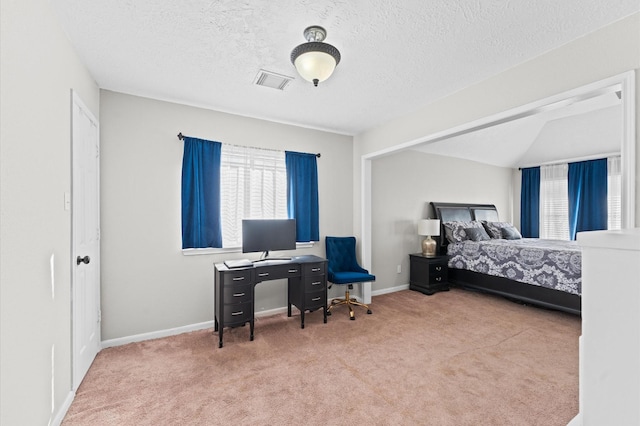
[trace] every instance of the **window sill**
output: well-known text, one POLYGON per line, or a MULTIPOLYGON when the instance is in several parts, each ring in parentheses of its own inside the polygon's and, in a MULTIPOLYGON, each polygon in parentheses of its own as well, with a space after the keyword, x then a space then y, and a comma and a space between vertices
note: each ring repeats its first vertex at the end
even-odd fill
MULTIPOLYGON (((242 253, 242 247, 233 247, 231 248, 202 248, 182 249, 182 254, 185 256, 208 255, 214 255, 230 253, 242 253)), ((297 242, 296 245, 296 249, 311 248, 315 246, 316 242, 297 242)))

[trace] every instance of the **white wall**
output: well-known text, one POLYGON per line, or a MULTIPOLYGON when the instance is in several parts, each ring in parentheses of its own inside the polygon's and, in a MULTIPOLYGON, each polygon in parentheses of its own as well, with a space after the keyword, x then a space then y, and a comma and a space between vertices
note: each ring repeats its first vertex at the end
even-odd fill
MULTIPOLYGON (((508 70, 444 98, 412 113, 357 135, 354 139, 354 181, 355 185, 354 208, 354 229, 358 235, 361 230, 361 195, 360 180, 362 155, 383 151, 414 140, 422 140, 430 135, 468 123, 616 75, 636 69, 636 117, 640 117, 640 39, 640 12, 508 70)), ((636 222, 640 224, 640 196, 636 196, 636 222)), ((636 195, 640 190, 640 168, 636 167, 636 195)), ((636 164, 640 164, 640 149, 636 149, 636 164)), ((383 248, 372 246, 373 253, 383 248)))
POLYGON ((429 209, 429 202, 471 202, 495 204, 502 220, 511 221, 511 181, 512 169, 492 166, 475 162, 410 150, 375 159, 372 163, 372 186, 374 190, 372 198, 372 244, 375 249, 372 256, 372 271, 377 275, 372 287, 373 292, 402 285, 409 284, 409 254, 420 252, 423 237, 417 236, 417 223, 419 219, 433 217, 429 209), (401 273, 397 274, 397 265, 401 265, 401 273))
MULTIPOLYGON (((191 256, 183 256, 181 249, 180 182, 183 144, 176 136, 180 131, 185 135, 233 144, 322 154, 318 160, 321 243, 310 249, 300 249, 294 254, 313 254, 324 256, 324 235, 352 235, 352 137, 307 129, 107 91, 101 91, 102 200, 102 337, 107 340, 194 324, 213 320, 213 264, 231 258, 258 256, 243 253, 191 256)), ((262 283, 256 287, 256 311, 286 307, 286 281, 262 283)))
POLYGON ((8 1, 2 0, 0 11, 0 123, 0 378, 0 425, 45 425, 55 417, 67 401, 71 391, 70 279, 71 275, 70 243, 71 215, 64 207, 64 193, 71 193, 70 132, 71 88, 75 90, 97 117, 99 109, 99 89, 77 57, 61 29, 48 0, 8 1), (55 287, 52 291, 50 261, 53 255, 55 287))

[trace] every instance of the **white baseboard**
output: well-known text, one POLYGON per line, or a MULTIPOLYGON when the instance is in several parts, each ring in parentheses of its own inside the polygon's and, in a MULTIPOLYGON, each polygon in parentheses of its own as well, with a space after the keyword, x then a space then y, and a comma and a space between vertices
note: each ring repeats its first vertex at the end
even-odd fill
POLYGON ((214 320, 205 322, 179 327, 134 335, 120 338, 105 340, 102 341, 102 349, 106 348, 124 345, 130 343, 138 342, 181 334, 183 333, 205 329, 214 327, 214 320))
POLYGON ((75 397, 75 391, 70 391, 65 399, 62 405, 54 417, 50 419, 49 426, 60 426, 73 401, 75 397))
POLYGON ((403 284, 403 285, 392 287, 374 291, 372 292, 372 296, 377 296, 404 290, 408 290, 409 288, 409 284, 403 284))
MULTIPOLYGON (((180 334, 214 327, 214 320, 190 325, 146 333, 143 333, 125 337, 106 340, 101 341, 101 347, 104 348, 119 346, 131 343, 166 337, 180 334)), ((287 306, 273 309, 255 312, 255 318, 270 316, 287 312, 287 306)), ((403 290, 409 289, 409 284, 374 291, 371 296, 377 296, 403 290)))
POLYGON ((579 413, 566 425, 569 426, 582 426, 582 421, 581 414, 579 413))

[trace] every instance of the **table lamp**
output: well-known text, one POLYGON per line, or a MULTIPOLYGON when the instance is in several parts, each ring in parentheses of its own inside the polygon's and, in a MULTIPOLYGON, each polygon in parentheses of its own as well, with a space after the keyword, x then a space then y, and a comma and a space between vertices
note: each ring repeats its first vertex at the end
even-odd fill
POLYGON ((418 234, 426 237, 422 242, 422 254, 425 256, 436 256, 436 251, 437 246, 435 240, 430 237, 435 236, 440 236, 440 220, 436 219, 423 219, 418 222, 418 234))

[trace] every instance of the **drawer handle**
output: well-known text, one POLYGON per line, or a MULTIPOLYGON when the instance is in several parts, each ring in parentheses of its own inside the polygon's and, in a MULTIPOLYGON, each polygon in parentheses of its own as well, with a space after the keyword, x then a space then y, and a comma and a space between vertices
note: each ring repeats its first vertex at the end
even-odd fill
POLYGON ((435 280, 439 282, 442 280, 442 277, 436 277, 436 279, 435 280))
POLYGON ((240 297, 245 296, 245 295, 244 291, 243 293, 235 293, 234 292, 233 297, 240 297))
POLYGON ((321 270, 321 268, 312 268, 311 271, 313 272, 317 272, 321 270))
POLYGON ((321 283, 321 281, 317 282, 314 282, 310 284, 313 286, 322 284, 321 283))
POLYGON ((237 311, 239 312, 235 312, 231 313, 232 316, 236 316, 244 314, 243 313, 243 311, 237 311))
POLYGON ((436 266, 436 271, 441 271, 442 269, 442 267, 440 266, 436 266))
POLYGON ((245 277, 235 277, 234 276, 233 281, 241 281, 245 279, 245 277))
POLYGON ((289 268, 288 273, 296 273, 299 271, 296 269, 290 269, 289 268))
POLYGON ((267 272, 263 273, 259 273, 258 276, 261 277, 267 276, 270 274, 267 272))
POLYGON ((313 298, 312 301, 318 301, 322 298, 320 297, 315 297, 317 298, 313 298))

